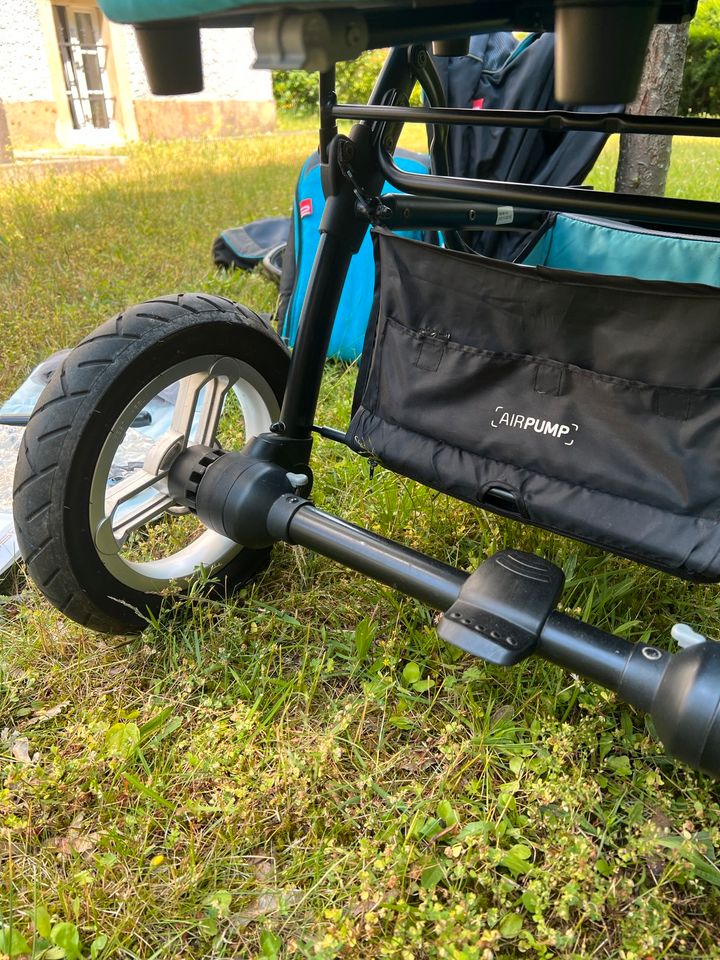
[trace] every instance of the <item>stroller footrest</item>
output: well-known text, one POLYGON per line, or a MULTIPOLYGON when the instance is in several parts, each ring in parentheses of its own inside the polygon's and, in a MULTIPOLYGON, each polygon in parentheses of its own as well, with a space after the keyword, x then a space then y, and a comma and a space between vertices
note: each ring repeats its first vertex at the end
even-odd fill
POLYGON ((506 550, 492 556, 467 578, 456 601, 442 616, 438 625, 438 633, 442 639, 491 663, 510 666, 529 656, 534 650, 546 620, 556 605, 564 585, 564 574, 560 568, 544 559, 522 551, 506 550))

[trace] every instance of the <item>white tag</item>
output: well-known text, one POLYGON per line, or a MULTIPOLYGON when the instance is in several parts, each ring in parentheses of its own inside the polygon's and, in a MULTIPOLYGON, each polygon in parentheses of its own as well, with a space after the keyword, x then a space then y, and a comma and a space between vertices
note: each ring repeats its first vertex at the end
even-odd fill
POLYGON ((497 208, 496 225, 504 225, 511 224, 514 219, 514 211, 512 206, 500 206, 497 208))

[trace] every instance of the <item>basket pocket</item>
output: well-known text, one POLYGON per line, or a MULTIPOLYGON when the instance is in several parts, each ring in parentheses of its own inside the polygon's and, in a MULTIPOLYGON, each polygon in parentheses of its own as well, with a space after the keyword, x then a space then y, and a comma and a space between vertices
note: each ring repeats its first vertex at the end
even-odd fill
POLYGON ((534 301, 532 284, 547 280, 548 271, 503 264, 501 269, 480 259, 434 250, 429 264, 424 246, 379 236, 381 286, 372 335, 366 345, 349 437, 352 443, 392 469, 471 502, 523 516, 526 520, 688 577, 713 580, 720 576, 717 554, 720 549, 720 397, 718 361, 710 346, 720 327, 720 295, 710 288, 629 280, 629 284, 667 288, 648 297, 626 284, 623 312, 642 316, 627 339, 645 346, 636 364, 617 342, 617 316, 608 307, 619 291, 605 278, 591 277, 566 283, 551 270, 550 285, 534 301), (668 311, 675 316, 689 298, 707 312, 711 300, 717 321, 701 351, 697 324, 686 322, 673 343, 646 335, 657 326, 666 330, 668 311), (485 282, 472 310, 467 307, 467 285, 457 279, 458 263, 470 274, 473 291, 480 272, 485 282), (487 496, 489 490, 505 491, 515 505, 507 511, 487 496), (538 328, 555 331, 542 355, 526 350, 542 341, 538 328), (630 369, 657 375, 654 381, 626 376, 630 369), (675 381, 681 369, 686 382, 696 375, 703 388, 675 381), (593 367, 586 365, 591 344, 596 350, 593 367), (704 353, 702 369, 687 370, 704 353), (618 366, 623 376, 608 372, 618 366))

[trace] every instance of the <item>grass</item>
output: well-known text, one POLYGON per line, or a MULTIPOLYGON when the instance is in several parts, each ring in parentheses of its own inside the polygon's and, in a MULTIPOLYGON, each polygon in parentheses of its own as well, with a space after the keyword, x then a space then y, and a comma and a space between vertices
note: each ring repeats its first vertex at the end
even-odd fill
MULTIPOLYGON (((268 571, 252 588, 222 606, 197 593, 185 604, 168 607, 138 640, 100 637, 62 619, 19 574, 4 581, 0 612, 0 870, 0 952, 51 957, 184 958, 209 957, 415 958, 614 957, 628 959, 720 957, 720 811, 717 784, 665 758, 645 719, 607 694, 545 664, 532 662, 507 672, 460 655, 437 639, 429 610, 322 558, 280 546, 268 571)), ((210 268, 209 245, 219 229, 260 216, 287 213, 298 168, 315 143, 313 133, 296 133, 213 143, 150 144, 131 148, 124 168, 3 185, 0 192, 0 316, 3 338, 0 395, 5 396, 48 352, 73 343, 121 306, 179 288, 218 291, 265 311, 272 308, 276 290, 259 275, 217 276, 210 268)), ((683 619, 720 635, 720 595, 715 587, 693 587, 577 544, 495 518, 380 471, 370 480, 365 466, 328 442, 318 442, 316 503, 469 570, 489 551, 512 545, 541 552, 566 569, 565 609, 628 637, 669 644, 670 625, 683 619)), ((719 199, 717 146, 677 142, 670 191, 719 199)), ((355 369, 329 365, 319 418, 340 427, 347 423, 355 369)), ((610 185, 613 144, 590 178, 598 186, 610 185)))

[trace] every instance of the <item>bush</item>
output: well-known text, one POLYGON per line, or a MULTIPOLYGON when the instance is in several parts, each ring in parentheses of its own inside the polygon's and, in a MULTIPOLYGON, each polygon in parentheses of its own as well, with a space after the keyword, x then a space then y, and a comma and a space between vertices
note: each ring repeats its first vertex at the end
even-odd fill
POLYGON ((720 114, 720 0, 700 0, 697 16, 690 24, 689 39, 680 105, 680 112, 685 115, 690 114, 720 114))
MULTIPOLYGON (((338 63, 336 73, 336 91, 339 102, 367 102, 381 68, 387 55, 387 50, 369 50, 353 61, 338 63)), ((303 114, 310 114, 316 112, 318 107, 318 73, 308 73, 304 71, 275 71, 273 75, 273 92, 278 109, 303 114)), ((416 90, 412 98, 413 102, 419 103, 419 94, 416 90)))

